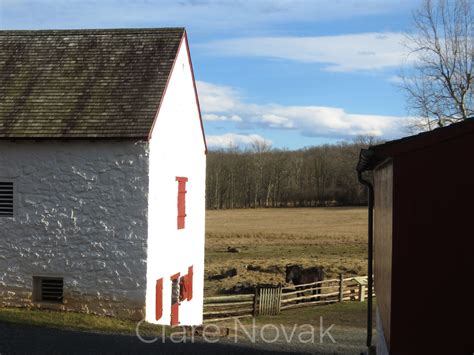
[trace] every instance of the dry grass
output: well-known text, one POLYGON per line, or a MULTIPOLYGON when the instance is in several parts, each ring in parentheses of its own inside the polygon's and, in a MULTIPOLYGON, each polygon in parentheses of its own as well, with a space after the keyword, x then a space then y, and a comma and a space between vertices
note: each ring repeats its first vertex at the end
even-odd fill
POLYGON ((283 273, 276 274, 248 271, 245 267, 250 264, 265 267, 276 265, 283 269, 287 263, 302 263, 305 267, 316 266, 324 266, 330 278, 341 272, 347 275, 366 275, 366 258, 367 213, 365 208, 294 208, 292 209, 260 209, 208 211, 206 221, 206 275, 213 275, 232 267, 238 268, 238 275, 221 281, 206 281, 205 290, 206 295, 218 293, 219 289, 231 287, 239 282, 262 283, 274 283, 285 282, 283 273), (240 248, 240 253, 227 253, 228 246, 240 248))

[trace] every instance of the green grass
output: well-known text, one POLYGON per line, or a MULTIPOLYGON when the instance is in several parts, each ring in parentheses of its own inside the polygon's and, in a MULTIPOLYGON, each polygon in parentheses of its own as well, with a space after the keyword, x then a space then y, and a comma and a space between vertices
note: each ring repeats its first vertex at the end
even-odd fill
MULTIPOLYGON (((0 308, 0 322, 5 322, 22 325, 28 325, 89 332, 129 335, 135 335, 137 322, 110 317, 79 313, 17 308, 0 308)), ((367 302, 345 302, 326 305, 307 307, 283 311, 277 316, 260 316, 255 319, 256 325, 262 326, 269 323, 287 326, 310 324, 319 326, 320 317, 323 317, 324 324, 334 324, 339 327, 366 328, 367 302)), ((163 327, 143 322, 140 327, 140 334, 146 336, 154 336, 163 334, 163 327)), ((252 324, 252 318, 246 318, 239 320, 244 324, 252 324)), ((171 327, 165 326, 165 335, 169 335, 173 331, 171 327)), ((233 323, 228 321, 215 323, 223 326, 233 323)))
POLYGON ((278 316, 263 316, 256 318, 256 324, 261 324, 273 322, 285 325, 302 324, 308 324, 319 325, 320 317, 323 317, 324 323, 335 324, 341 327, 349 327, 362 328, 366 327, 367 315, 367 302, 346 302, 342 303, 337 303, 326 305, 322 305, 310 307, 303 307, 298 309, 282 311, 278 316))
MULTIPOLYGON (((323 323, 326 327, 332 324, 339 329, 347 329, 345 330, 358 329, 364 332, 367 325, 367 302, 348 302, 304 307, 296 309, 283 310, 280 314, 272 316, 258 316, 255 320, 255 324, 253 318, 245 318, 239 319, 240 323, 245 327, 252 327, 254 324, 258 327, 262 327, 268 324, 287 327, 299 326, 307 324, 320 328, 320 317, 322 317, 323 323)), ((236 325, 234 320, 228 320, 215 323, 223 327, 228 327, 232 328, 236 325)), ((374 301, 373 312, 373 324, 375 324, 375 303, 374 301)))
MULTIPOLYGON (((130 335, 134 335, 136 327, 138 322, 111 317, 80 313, 18 308, 0 308, 0 322, 4 322, 54 328, 82 331, 130 335)), ((153 335, 162 334, 162 327, 145 322, 140 325, 140 334, 145 335, 153 335)), ((170 334, 171 328, 169 327, 165 327, 165 334, 170 334)))

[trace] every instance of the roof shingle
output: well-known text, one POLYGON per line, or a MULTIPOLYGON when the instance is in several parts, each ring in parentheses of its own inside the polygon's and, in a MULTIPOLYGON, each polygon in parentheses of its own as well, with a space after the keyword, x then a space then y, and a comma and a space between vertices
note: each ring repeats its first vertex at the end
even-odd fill
POLYGON ((184 28, 163 28, 158 29, 10 31, 0 31, 0 138, 147 138, 149 134, 182 38, 184 34, 184 28))

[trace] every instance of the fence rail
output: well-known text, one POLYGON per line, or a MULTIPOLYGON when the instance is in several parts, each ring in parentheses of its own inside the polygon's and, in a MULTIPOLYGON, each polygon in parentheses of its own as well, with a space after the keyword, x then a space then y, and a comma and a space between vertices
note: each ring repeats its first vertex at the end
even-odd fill
POLYGON ((234 318, 253 317, 260 315, 273 315, 278 314, 283 310, 309 306, 348 301, 364 301, 367 293, 367 276, 361 277, 353 277, 345 278, 341 274, 338 279, 332 279, 310 283, 294 286, 282 287, 281 285, 272 287, 257 287, 254 294, 249 294, 207 297, 204 300, 204 318, 205 322, 210 322, 234 318))

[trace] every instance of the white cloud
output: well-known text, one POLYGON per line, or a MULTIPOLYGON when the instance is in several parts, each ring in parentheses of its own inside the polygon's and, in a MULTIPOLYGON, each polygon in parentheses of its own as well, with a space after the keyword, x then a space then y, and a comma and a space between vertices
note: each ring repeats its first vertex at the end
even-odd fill
POLYGON ((391 83, 396 85, 400 85, 404 83, 404 81, 402 77, 398 75, 393 75, 389 77, 388 77, 387 81, 391 83))
POLYGON ((210 148, 222 148, 250 146, 256 143, 263 143, 266 145, 271 145, 271 141, 257 134, 242 135, 242 134, 227 133, 222 135, 210 135, 206 136, 207 144, 210 148))
POLYGON ((261 114, 261 121, 262 123, 267 125, 272 128, 294 128, 294 126, 292 122, 288 118, 278 114, 278 112, 275 113, 261 114))
POLYGON ((283 105, 252 105, 248 109, 251 115, 250 121, 257 125, 270 128, 291 129, 300 131, 302 135, 313 137, 322 137, 345 138, 360 135, 367 135, 393 137, 400 136, 401 124, 404 120, 399 117, 393 116, 373 115, 351 114, 340 108, 317 106, 284 106, 283 105))
MULTIPOLYGON (((361 135, 369 135, 387 138, 397 138, 403 135, 408 117, 348 113, 342 108, 319 106, 287 106, 276 104, 261 104, 247 103, 232 94, 239 92, 227 86, 222 86, 203 82, 199 82, 198 87, 201 104, 205 119, 213 121, 230 121, 232 117, 239 117, 233 120, 247 129, 259 128, 268 129, 295 130, 299 131, 301 135, 311 137, 319 137, 343 139, 361 135), (222 101, 221 105, 205 96, 209 94, 213 96, 219 96, 222 101)), ((242 143, 245 136, 232 136, 224 135, 214 139, 222 146, 227 144, 230 139, 235 139, 242 143)))
POLYGON ((200 102, 201 106, 205 107, 207 112, 226 112, 234 109, 239 105, 239 101, 240 97, 236 90, 228 86, 212 84, 207 82, 197 81, 196 83, 199 94, 200 102))
POLYGON ((214 41, 198 45, 197 47, 213 55, 257 57, 281 59, 309 63, 323 63, 325 70, 334 71, 378 70, 384 68, 398 66, 408 60, 414 60, 413 56, 408 59, 407 50, 403 43, 405 38, 401 33, 388 32, 386 33, 371 33, 349 34, 333 36, 305 37, 260 37, 238 38, 214 41))
POLYGON ((241 122, 242 120, 239 116, 235 115, 228 116, 224 115, 208 114, 203 114, 203 119, 206 121, 226 121, 241 122))

